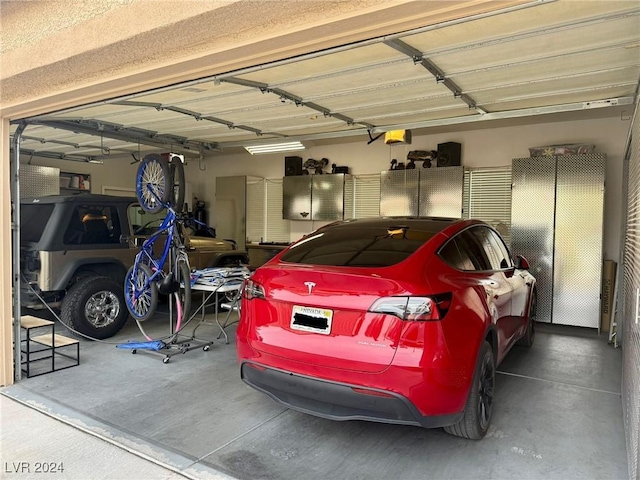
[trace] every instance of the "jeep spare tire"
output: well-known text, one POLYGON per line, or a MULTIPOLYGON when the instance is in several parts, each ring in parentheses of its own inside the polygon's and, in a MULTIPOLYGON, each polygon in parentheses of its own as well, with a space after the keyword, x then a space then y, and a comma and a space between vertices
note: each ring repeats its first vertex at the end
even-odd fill
POLYGON ((128 317, 128 312, 125 303, 122 285, 108 277, 86 277, 81 279, 71 287, 63 300, 61 307, 61 321, 67 326, 79 333, 97 339, 106 339, 116 334, 124 325, 128 317))

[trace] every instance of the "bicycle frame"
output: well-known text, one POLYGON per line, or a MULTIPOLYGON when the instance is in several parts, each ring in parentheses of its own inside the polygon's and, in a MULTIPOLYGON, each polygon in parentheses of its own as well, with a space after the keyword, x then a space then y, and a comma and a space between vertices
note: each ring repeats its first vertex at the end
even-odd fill
MULTIPOLYGON (((177 215, 174 209, 167 206, 167 213, 160 226, 157 231, 144 241, 140 251, 135 257, 134 268, 137 269, 140 262, 146 263, 152 269, 153 274, 146 282, 143 288, 139 289, 134 285, 134 299, 138 298, 139 294, 148 288, 150 283, 159 281, 159 277, 163 276, 164 267, 169 257, 172 244, 177 243, 176 247, 180 250, 183 246, 177 231, 177 215), (167 236, 161 255, 157 261, 153 254, 153 244, 166 232, 167 236)), ((175 264, 176 259, 173 259, 175 264)))

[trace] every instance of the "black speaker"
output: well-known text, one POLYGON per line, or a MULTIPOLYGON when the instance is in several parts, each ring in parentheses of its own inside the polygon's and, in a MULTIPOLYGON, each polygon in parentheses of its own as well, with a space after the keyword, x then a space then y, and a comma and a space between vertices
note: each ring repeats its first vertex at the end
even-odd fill
POLYGON ((286 156, 285 159, 285 176, 290 176, 301 175, 303 174, 302 167, 303 162, 301 157, 295 156, 286 156))
POLYGON ((437 167, 457 166, 461 166, 461 144, 454 142, 445 142, 447 143, 438 144, 437 149, 437 167))

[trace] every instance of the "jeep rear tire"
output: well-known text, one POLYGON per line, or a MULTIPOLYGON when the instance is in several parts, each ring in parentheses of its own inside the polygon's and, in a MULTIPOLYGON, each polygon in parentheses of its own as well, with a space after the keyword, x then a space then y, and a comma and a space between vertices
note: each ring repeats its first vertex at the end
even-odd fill
POLYGON ((86 277, 80 279, 70 289, 63 300, 61 307, 61 322, 79 333, 97 339, 106 339, 116 334, 124 325, 128 317, 128 313, 124 299, 123 286, 109 277, 86 277))

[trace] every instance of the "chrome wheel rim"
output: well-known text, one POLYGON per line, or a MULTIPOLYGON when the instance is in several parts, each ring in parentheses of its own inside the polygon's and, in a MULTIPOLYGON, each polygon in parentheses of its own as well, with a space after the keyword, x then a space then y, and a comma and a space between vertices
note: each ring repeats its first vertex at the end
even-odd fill
POLYGON ((86 303, 84 311, 85 317, 93 327, 101 328, 109 325, 115 321, 119 315, 121 306, 118 298, 112 291, 105 290, 96 293, 91 296, 86 303))

